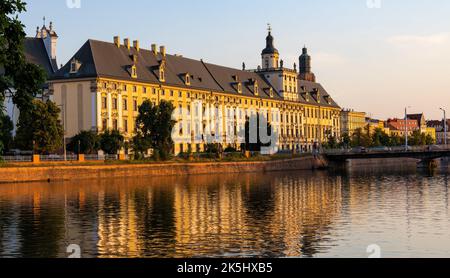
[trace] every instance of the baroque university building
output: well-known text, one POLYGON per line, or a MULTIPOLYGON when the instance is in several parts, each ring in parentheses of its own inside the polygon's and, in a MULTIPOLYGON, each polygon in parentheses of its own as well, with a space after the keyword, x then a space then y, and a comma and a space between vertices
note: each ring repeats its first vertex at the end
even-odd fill
POLYGON ((112 43, 93 40, 88 40, 66 65, 55 73, 48 84, 53 101, 63 106, 66 130, 66 135, 69 139, 82 130, 92 130, 100 132, 106 129, 119 129, 128 140, 134 135, 139 106, 147 99, 156 104, 163 100, 171 101, 176 109, 177 128, 179 135, 174 138, 176 154, 190 150, 194 152, 203 151, 206 143, 204 136, 200 135, 207 129, 215 139, 214 143, 240 148, 236 139, 230 139, 229 131, 241 129, 252 115, 263 113, 277 135, 277 147, 281 150, 311 151, 314 145, 325 142, 330 135, 340 137, 340 107, 316 79, 311 70, 311 59, 305 47, 299 59, 299 70, 295 63, 293 69, 286 68, 278 50, 274 47, 274 39, 269 28, 265 49, 261 53, 262 63, 256 70, 246 70, 244 63, 242 70, 225 67, 166 53, 165 46, 152 45, 150 50, 141 49, 139 42, 126 39, 122 43, 119 37, 115 37, 112 43), (223 115, 218 122, 218 115, 223 115))

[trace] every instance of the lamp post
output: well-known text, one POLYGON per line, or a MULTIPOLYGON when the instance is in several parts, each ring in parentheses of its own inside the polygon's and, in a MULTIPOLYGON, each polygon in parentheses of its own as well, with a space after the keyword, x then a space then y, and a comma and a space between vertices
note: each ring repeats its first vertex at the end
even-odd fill
POLYGON ((406 107, 405 110, 405 151, 408 151, 408 118, 407 111, 408 107, 406 107))
POLYGON ((65 138, 66 132, 66 128, 65 121, 66 123, 65 109, 65 105, 61 104, 63 105, 59 105, 57 106, 62 108, 62 116, 63 134, 63 143, 64 157, 64 161, 67 161, 67 157, 66 142, 66 136, 65 138))
POLYGON ((444 114, 444 144, 446 148, 447 146, 447 125, 446 110, 442 108, 439 109, 442 110, 444 114))

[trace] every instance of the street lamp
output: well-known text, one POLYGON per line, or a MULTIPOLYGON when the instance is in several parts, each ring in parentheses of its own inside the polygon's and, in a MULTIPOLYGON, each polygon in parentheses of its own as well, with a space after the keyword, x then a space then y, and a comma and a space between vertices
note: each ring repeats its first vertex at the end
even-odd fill
POLYGON ((62 105, 58 105, 58 107, 61 107, 62 115, 63 134, 63 143, 64 157, 64 161, 67 161, 66 141, 66 127, 65 123, 66 121, 65 110, 65 106, 63 103, 62 105))
POLYGON ((407 109, 412 107, 409 106, 405 108, 405 151, 408 151, 408 118, 407 109))
POLYGON ((442 110, 444 114, 444 145, 447 146, 447 125, 446 110, 442 108, 439 109, 442 110))

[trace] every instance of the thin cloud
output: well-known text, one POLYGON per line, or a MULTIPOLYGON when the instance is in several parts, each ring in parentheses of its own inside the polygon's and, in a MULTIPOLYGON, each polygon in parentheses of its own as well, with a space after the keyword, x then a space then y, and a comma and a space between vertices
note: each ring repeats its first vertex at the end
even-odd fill
POLYGON ((436 46, 444 44, 450 42, 450 33, 438 33, 440 34, 422 35, 424 36, 416 35, 402 35, 390 37, 387 41, 391 44, 398 46, 436 46))
POLYGON ((341 65, 346 62, 346 59, 343 57, 337 54, 326 52, 319 52, 315 54, 314 54, 313 58, 314 62, 317 62, 318 64, 325 65, 341 65))

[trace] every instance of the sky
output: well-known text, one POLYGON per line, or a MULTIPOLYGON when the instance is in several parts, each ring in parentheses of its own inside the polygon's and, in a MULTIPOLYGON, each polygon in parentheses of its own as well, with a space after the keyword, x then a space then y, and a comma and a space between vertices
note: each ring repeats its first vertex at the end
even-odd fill
POLYGON ((425 113, 426 119, 442 119, 441 107, 447 109, 450 115, 450 14, 450 1, 445 0, 218 0, 46 0, 26 0, 28 11, 20 16, 29 36, 35 36, 36 26, 42 26, 44 15, 47 22, 52 21, 59 36, 58 45, 58 63, 65 64, 87 39, 94 39, 112 42, 115 35, 140 41, 142 48, 149 48, 152 43, 166 46, 167 52, 239 69, 244 61, 248 68, 256 68, 261 62, 261 52, 264 47, 268 22, 272 27, 275 44, 286 67, 292 67, 298 60, 302 47, 306 45, 313 60, 313 68, 318 80, 342 107, 366 112, 375 118, 403 117, 405 106, 412 113, 425 113))

